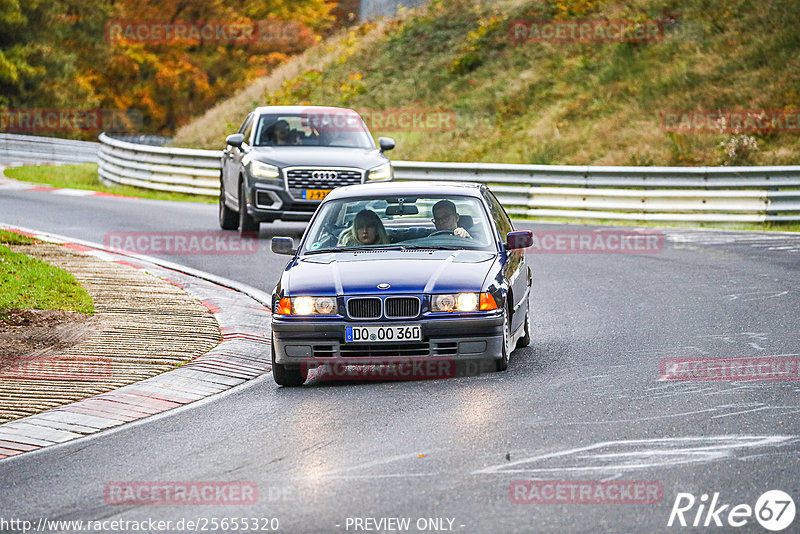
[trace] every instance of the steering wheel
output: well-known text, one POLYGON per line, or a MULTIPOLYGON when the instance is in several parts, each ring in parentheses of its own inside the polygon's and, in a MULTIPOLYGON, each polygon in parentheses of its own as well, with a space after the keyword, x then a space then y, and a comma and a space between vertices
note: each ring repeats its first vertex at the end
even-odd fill
POLYGON ((428 237, 431 237, 439 235, 455 235, 453 230, 443 229, 445 230, 438 230, 431 233, 428 237))

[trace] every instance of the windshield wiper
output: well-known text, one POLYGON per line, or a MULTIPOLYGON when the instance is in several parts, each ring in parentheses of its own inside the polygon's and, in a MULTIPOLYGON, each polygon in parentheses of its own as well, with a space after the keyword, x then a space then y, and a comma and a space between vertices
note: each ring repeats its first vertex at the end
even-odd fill
POLYGON ((304 253, 307 255, 315 254, 328 253, 342 251, 350 251, 357 250, 361 247, 338 247, 334 248, 329 248, 321 249, 309 250, 304 253))
POLYGON ((306 255, 339 252, 367 252, 381 250, 477 250, 474 248, 468 248, 456 246, 438 245, 407 245, 406 244, 389 244, 381 246, 347 246, 331 248, 311 250, 305 252, 306 255))
POLYGON ((474 250, 474 248, 467 248, 462 246, 444 245, 402 245, 401 248, 405 250, 474 250))
POLYGON ((376 247, 354 246, 342 246, 340 247, 311 250, 305 252, 305 254, 315 254, 337 252, 351 252, 380 250, 384 250, 390 248, 389 246, 385 247, 376 247))

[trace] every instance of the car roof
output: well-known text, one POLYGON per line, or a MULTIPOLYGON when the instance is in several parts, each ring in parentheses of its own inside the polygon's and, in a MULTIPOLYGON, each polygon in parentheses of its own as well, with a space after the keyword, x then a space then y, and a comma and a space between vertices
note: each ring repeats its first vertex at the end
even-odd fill
POLYGON ((331 200, 370 196, 395 195, 401 194, 410 195, 448 195, 480 197, 481 188, 483 184, 478 183, 460 182, 414 181, 401 182, 392 181, 353 185, 336 188, 327 195, 325 201, 331 200))
POLYGON ((356 114, 356 111, 346 108, 334 107, 330 106, 298 105, 283 105, 279 106, 263 106, 257 107, 254 111, 255 114, 294 114, 312 111, 315 113, 322 113, 326 112, 333 113, 351 113, 356 114))

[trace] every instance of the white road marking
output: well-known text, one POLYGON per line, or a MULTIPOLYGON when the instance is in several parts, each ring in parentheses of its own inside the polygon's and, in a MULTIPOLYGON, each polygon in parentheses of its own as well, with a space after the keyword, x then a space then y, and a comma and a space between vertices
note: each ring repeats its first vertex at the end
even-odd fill
POLYGON ((95 194, 95 191, 88 190, 68 189, 56 189, 51 192, 54 194, 68 196, 90 196, 95 194))
POLYGON ((711 437, 689 437, 610 441, 582 447, 568 449, 552 453, 541 454, 519 460, 487 467, 473 472, 473 474, 486 474, 576 472, 619 472, 652 468, 671 467, 682 464, 708 462, 735 458, 734 451, 738 449, 785 446, 797 440, 796 436, 749 436, 723 435, 711 437), (547 465, 560 462, 564 464, 550 467, 547 465), (607 449, 611 452, 600 452, 607 449))
POLYGON ((311 478, 315 479, 322 478, 385 478, 415 476, 431 476, 431 473, 405 473, 389 474, 389 473, 370 475, 357 475, 347 473, 351 472, 389 464, 400 461, 419 458, 421 454, 427 456, 430 452, 417 452, 390 456, 385 458, 380 458, 370 462, 364 462, 349 466, 334 469, 313 474, 305 478, 311 478))

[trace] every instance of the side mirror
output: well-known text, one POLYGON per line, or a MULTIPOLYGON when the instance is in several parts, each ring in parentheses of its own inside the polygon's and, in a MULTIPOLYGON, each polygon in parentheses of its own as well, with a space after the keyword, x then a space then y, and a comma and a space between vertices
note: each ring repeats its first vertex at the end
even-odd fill
POLYGON ((244 142, 244 135, 240 133, 236 133, 230 135, 226 137, 226 144, 235 147, 240 148, 244 142))
POLYGON ((515 231, 507 233, 506 249, 510 250, 527 248, 533 245, 533 235, 531 231, 515 231))
POLYGON ((395 140, 391 138, 387 137, 380 137, 378 139, 381 152, 392 150, 396 145, 395 140))
POLYGON ((296 249, 293 249, 293 239, 290 237, 273 237, 271 240, 271 246, 272 252, 277 254, 288 255, 293 255, 297 252, 296 249))

